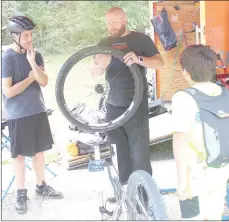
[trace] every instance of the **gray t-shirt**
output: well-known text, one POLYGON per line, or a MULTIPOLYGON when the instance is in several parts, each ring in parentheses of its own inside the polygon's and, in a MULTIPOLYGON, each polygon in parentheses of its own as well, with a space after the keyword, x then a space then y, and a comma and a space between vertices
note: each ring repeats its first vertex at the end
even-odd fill
MULTIPOLYGON (((20 94, 11 98, 7 98, 3 92, 3 98, 5 113, 7 119, 17 119, 37 114, 46 111, 43 95, 40 86, 35 80, 29 87, 20 94)), ((12 77, 12 83, 13 85, 17 83, 22 81, 28 77, 30 70, 31 72, 31 67, 26 57, 26 53, 22 54, 17 53, 13 49, 9 48, 3 53, 2 58, 2 78, 7 78, 12 77)), ((44 61, 40 52, 36 52, 35 60, 38 66, 44 67, 44 61)))
MULTIPOLYGON (((133 99, 135 89, 133 76, 128 67, 122 62, 116 58, 112 58, 111 65, 110 63, 109 67, 106 72, 106 79, 109 84, 110 88, 108 95, 107 102, 114 106, 125 107, 129 106, 133 99)), ((125 54, 132 51, 138 56, 150 57, 160 53, 159 52, 150 37, 142 33, 132 31, 127 35, 123 37, 116 39, 106 38, 100 41, 98 45, 112 47, 119 50, 123 51, 125 54)), ((143 66, 139 66, 143 79, 144 87, 144 91, 148 92, 148 88, 146 76, 146 70, 143 66)), ((144 95, 148 95, 145 92, 144 95)))

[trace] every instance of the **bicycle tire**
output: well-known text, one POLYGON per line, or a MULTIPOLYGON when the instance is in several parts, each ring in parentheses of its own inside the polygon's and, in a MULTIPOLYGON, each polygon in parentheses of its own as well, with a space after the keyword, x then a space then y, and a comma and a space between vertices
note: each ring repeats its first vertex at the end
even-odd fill
POLYGON ((113 48, 97 46, 90 46, 79 51, 72 55, 64 64, 58 74, 56 82, 55 90, 56 100, 59 108, 62 113, 69 122, 79 128, 92 131, 93 132, 104 132, 112 130, 117 128, 121 126, 129 120, 134 114, 138 108, 142 99, 143 89, 143 82, 142 75, 139 68, 135 63, 128 67, 133 75, 135 86, 135 91, 131 105, 127 109, 123 114, 121 118, 117 118, 107 124, 102 124, 92 125, 84 121, 76 119, 66 105, 63 92, 65 80, 69 72, 74 65, 81 60, 89 56, 92 56, 98 54, 106 54, 111 55, 119 59, 123 62, 123 56, 125 55, 123 52, 113 48))
MULTIPOLYGON (((160 192, 156 183, 150 174, 145 171, 141 170, 139 170, 132 173, 128 181, 127 190, 127 202, 132 200, 133 195, 136 195, 136 188, 141 184, 144 188, 148 197, 149 203, 150 203, 153 210, 154 216, 153 220, 168 220, 168 216, 167 212, 163 198, 160 193, 160 192)), ((128 210, 128 216, 130 220, 136 220, 134 214, 130 208, 129 204, 127 204, 128 210)), ((153 218, 149 219, 152 220, 152 219, 153 218)))

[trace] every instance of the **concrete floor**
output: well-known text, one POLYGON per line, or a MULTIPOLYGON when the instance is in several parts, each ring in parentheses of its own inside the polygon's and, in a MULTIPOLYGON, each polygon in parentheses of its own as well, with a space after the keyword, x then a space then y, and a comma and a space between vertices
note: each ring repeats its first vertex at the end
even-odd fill
MULTIPOLYGON (((48 200, 36 197, 34 190, 35 179, 32 171, 27 170, 26 183, 29 192, 28 211, 26 215, 19 215, 14 211, 15 193, 14 194, 15 185, 14 183, 9 193, 2 204, 2 220, 100 220, 101 216, 98 209, 99 205, 98 191, 104 190, 104 199, 109 196, 112 196, 112 188, 110 184, 106 170, 101 172, 91 173, 87 169, 83 169, 72 171, 66 171, 63 167, 56 164, 49 166, 56 172, 58 172, 58 176, 54 178, 49 174, 47 173, 48 178, 47 178, 50 185, 64 193, 65 198, 60 200, 48 200)), ((152 156, 152 165, 154 173, 154 176, 160 188, 171 188, 176 186, 176 176, 175 163, 171 156, 162 152, 152 156)), ((164 195, 165 201, 171 219, 180 219, 180 215, 177 198, 173 195, 164 195)), ((4 166, 3 172, 8 172, 8 179, 10 179, 10 171, 9 166, 4 166)), ((8 181, 6 175, 4 175, 4 181, 8 181)))

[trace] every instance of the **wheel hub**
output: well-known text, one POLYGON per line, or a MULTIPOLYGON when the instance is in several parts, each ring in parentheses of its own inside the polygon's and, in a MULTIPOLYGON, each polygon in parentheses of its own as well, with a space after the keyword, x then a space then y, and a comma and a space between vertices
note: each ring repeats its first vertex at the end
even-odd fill
POLYGON ((95 91, 99 94, 103 94, 104 92, 104 88, 102 84, 97 84, 95 87, 95 91))

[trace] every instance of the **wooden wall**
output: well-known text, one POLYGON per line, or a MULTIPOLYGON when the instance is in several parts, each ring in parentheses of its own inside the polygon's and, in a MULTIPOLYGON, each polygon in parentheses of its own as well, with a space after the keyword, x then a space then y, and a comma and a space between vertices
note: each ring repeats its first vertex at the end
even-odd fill
MULTIPOLYGON (((211 46, 217 53, 221 52, 225 52, 220 56, 224 59, 224 61, 229 58, 229 5, 229 1, 206 1, 204 5, 205 8, 204 8, 206 16, 205 22, 206 32, 206 44, 211 46)), ((228 71, 229 69, 229 63, 228 65, 228 71)), ((222 71, 221 69, 221 73, 223 73, 222 71)))
MULTIPOLYGON (((173 66, 176 55, 177 49, 178 47, 168 51, 165 51, 156 33, 154 35, 155 43, 161 54, 165 62, 165 65, 163 69, 157 70, 157 96, 160 97, 164 95, 163 100, 171 100, 172 96, 177 90, 182 89, 188 87, 182 76, 181 68, 179 64, 179 56, 181 52, 185 47, 184 40, 182 43, 179 54, 173 69, 173 66)), ((186 26, 184 30, 188 31, 192 29, 192 25, 191 22, 194 21, 200 27, 200 12, 194 4, 194 1, 164 1, 162 2, 153 3, 153 12, 154 16, 159 14, 162 11, 163 7, 167 10, 170 23, 177 36, 178 43, 177 44, 178 46, 180 39, 180 32, 184 26, 186 26), (173 7, 177 4, 180 8, 179 12, 173 7), (192 18, 192 14, 196 11, 195 15, 192 18)), ((196 37, 195 32, 186 35, 188 44, 196 44, 196 37)))

